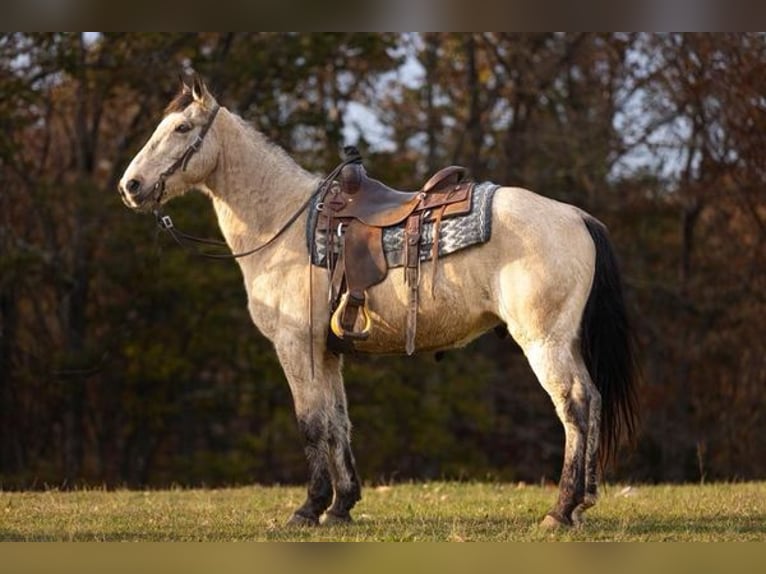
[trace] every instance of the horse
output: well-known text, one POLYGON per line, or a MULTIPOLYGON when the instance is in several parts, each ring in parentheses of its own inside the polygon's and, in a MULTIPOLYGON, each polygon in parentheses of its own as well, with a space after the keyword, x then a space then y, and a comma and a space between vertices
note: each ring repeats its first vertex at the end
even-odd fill
MULTIPOLYGON (((539 524, 550 529, 582 524, 584 511, 596 504, 601 465, 615 454, 620 439, 634 435, 637 417, 635 339, 629 324, 618 262, 605 226, 583 210, 516 186, 499 186, 492 202, 492 234, 488 242, 439 259, 438 279, 431 285, 430 262, 423 262, 422 292, 433 292, 418 303, 417 351, 458 349, 492 328, 505 329, 522 349, 538 381, 550 397, 564 429, 565 451, 556 502, 539 524)), ((311 264, 306 237, 307 203, 323 180, 303 169, 288 154, 236 114, 222 107, 197 75, 189 84, 185 81, 145 145, 131 161, 118 185, 123 202, 134 211, 149 213, 193 188, 210 196, 225 243, 238 259, 248 298, 248 309, 254 325, 272 342, 290 388, 309 471, 306 501, 292 513, 286 524, 302 526, 351 522, 351 510, 361 498, 361 484, 351 446, 351 427, 342 373, 343 355, 328 348, 326 333, 331 311, 327 296, 330 279, 326 270, 311 264)), ((407 290, 401 275, 391 273, 368 291, 367 301, 372 327, 368 340, 355 341, 358 353, 404 353, 407 290)))

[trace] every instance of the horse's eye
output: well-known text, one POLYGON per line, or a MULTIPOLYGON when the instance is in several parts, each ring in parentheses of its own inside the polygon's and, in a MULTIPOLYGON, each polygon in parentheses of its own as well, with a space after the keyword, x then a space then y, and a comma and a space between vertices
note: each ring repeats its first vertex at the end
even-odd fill
POLYGON ((175 128, 175 132, 181 133, 185 133, 191 130, 192 128, 191 124, 185 122, 180 124, 175 128))

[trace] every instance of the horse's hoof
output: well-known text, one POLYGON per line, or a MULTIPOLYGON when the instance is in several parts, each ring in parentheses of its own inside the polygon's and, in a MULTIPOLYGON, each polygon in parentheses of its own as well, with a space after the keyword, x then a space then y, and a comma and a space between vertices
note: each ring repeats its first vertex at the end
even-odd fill
POLYGON ((309 517, 296 513, 295 512, 287 522, 285 526, 294 527, 313 527, 318 526, 319 522, 318 518, 313 518, 309 517))
POLYGON ((546 530, 552 531, 566 529, 572 525, 567 522, 563 521, 548 513, 541 522, 540 527, 546 530))
POLYGON ((575 507, 571 515, 572 522, 575 527, 579 527, 583 525, 585 521, 584 515, 585 511, 593 507, 596 503, 597 499, 597 495, 595 494, 586 494, 582 503, 575 507))
POLYGON ((349 513, 344 514, 346 515, 339 515, 331 512, 327 512, 324 520, 322 524, 326 526, 345 525, 351 524, 353 521, 349 513))

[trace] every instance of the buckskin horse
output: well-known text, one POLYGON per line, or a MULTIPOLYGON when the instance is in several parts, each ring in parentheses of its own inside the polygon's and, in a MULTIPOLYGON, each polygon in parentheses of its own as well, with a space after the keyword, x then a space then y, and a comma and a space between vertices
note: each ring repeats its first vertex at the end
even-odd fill
MULTIPOLYGON (((418 351, 435 351, 461 347, 492 328, 506 329, 522 349, 536 377, 552 401, 565 433, 565 451, 556 504, 541 520, 544 527, 572 526, 582 522, 582 513, 596 502, 600 460, 613 456, 621 437, 633 435, 637 413, 635 355, 616 258, 605 226, 584 211, 518 187, 498 187, 491 205, 492 232, 488 241, 437 260, 423 261, 414 345, 418 351)), ((307 499, 290 517, 288 525, 313 525, 351 521, 350 511, 362 494, 350 441, 351 430, 342 375, 343 354, 329 348, 327 335, 332 309, 327 295, 333 279, 322 266, 312 265, 306 235, 309 200, 338 173, 323 179, 304 170, 285 152, 235 114, 220 105, 197 76, 169 104, 159 125, 126 169, 118 188, 125 204, 136 211, 160 213, 159 206, 195 187, 210 197, 227 247, 237 255, 248 296, 248 310, 257 328, 272 341, 291 390, 298 424, 304 438, 309 472, 307 499)), ((369 334, 353 341, 357 353, 404 353, 410 289, 400 274, 391 272, 365 292, 364 310, 369 334)), ((158 215, 167 229, 173 226, 169 219, 158 215)))

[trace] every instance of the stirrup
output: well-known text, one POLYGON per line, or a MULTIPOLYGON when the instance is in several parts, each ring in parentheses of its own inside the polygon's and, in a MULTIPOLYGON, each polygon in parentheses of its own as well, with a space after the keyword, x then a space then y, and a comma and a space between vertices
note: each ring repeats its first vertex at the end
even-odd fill
POLYGON ((343 315, 348 304, 349 294, 347 291, 342 296, 338 307, 332 316, 330 323, 331 330, 338 338, 343 339, 345 338, 352 339, 366 340, 369 336, 372 326, 372 321, 365 304, 358 307, 362 314, 363 324, 362 330, 357 332, 351 331, 345 331, 341 324, 343 315))

